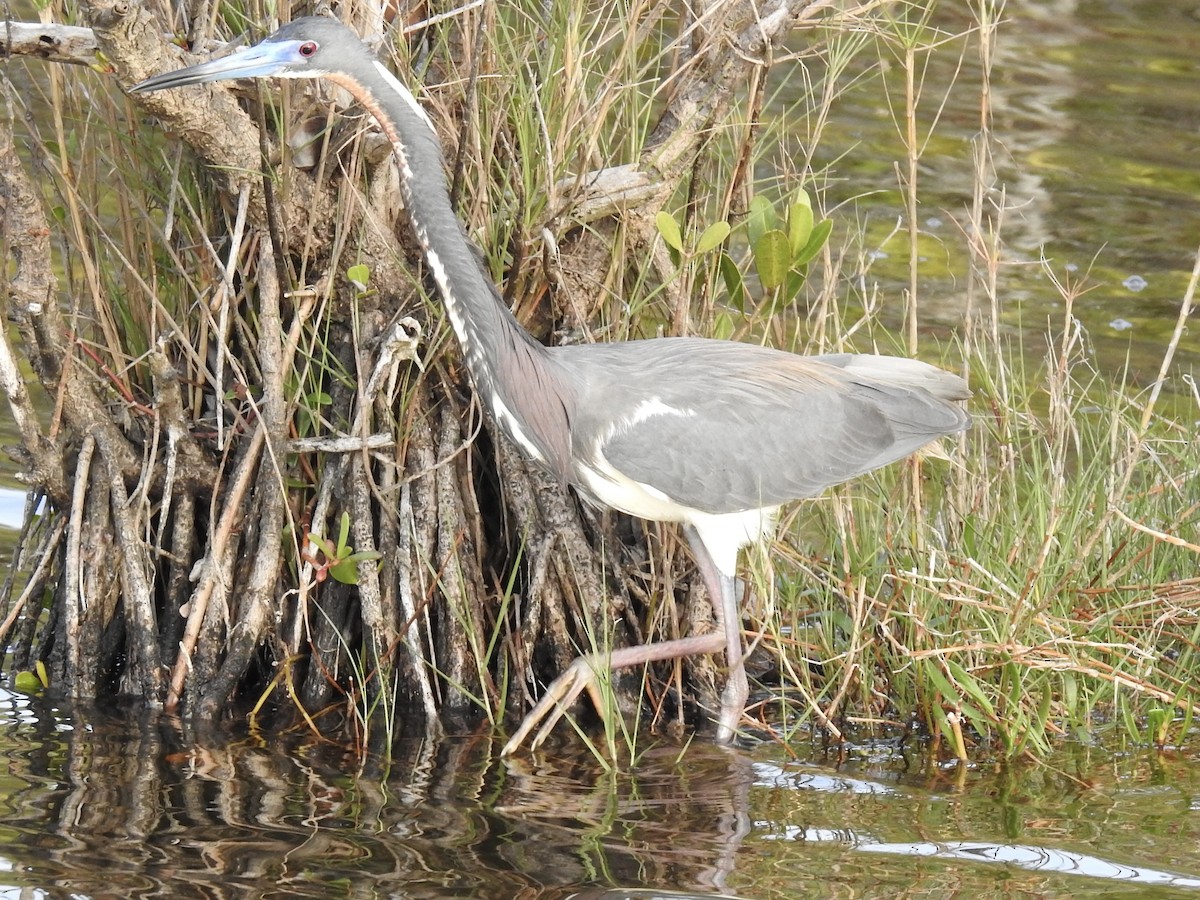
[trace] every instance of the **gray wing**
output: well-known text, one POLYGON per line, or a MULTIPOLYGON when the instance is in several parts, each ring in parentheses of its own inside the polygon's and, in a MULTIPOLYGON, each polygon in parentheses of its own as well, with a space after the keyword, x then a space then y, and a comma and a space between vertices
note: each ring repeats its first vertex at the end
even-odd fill
POLYGON ((965 412, 949 401, 970 396, 963 381, 955 376, 914 360, 854 355, 803 357, 752 345, 708 340, 662 339, 579 349, 606 351, 589 355, 573 435, 583 456, 598 453, 621 474, 652 487, 681 504, 710 513, 723 513, 770 506, 818 494, 828 487, 905 457, 940 436, 964 429, 969 420, 965 412))

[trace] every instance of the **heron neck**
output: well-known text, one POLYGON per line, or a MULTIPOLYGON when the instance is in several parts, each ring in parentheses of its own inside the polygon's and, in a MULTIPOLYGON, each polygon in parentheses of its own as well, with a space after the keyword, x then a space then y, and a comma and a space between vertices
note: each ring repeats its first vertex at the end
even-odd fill
POLYGON ((440 142, 421 108, 403 85, 376 63, 398 96, 386 106, 372 102, 368 92, 350 89, 384 127, 399 163, 402 198, 414 232, 445 305, 475 387, 497 423, 524 452, 565 479, 569 478, 570 434, 568 409, 571 402, 569 385, 546 349, 524 330, 501 299, 484 266, 478 250, 466 236, 450 201, 440 142))

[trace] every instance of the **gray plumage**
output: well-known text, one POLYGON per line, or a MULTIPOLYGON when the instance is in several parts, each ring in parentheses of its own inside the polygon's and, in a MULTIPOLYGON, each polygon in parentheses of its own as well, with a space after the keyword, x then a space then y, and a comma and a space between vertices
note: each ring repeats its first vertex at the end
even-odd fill
POLYGON ((667 407, 693 414, 651 416, 599 442, 601 451, 614 467, 638 482, 650 484, 683 505, 711 513, 725 513, 777 505, 818 494, 832 486, 909 455, 932 439, 966 427, 966 412, 945 401, 969 396, 962 379, 920 362, 879 357, 843 355, 805 357, 753 345, 703 339, 665 338, 645 341, 563 348, 549 357, 572 373, 578 401, 570 422, 574 449, 586 458, 614 419, 631 416, 640 405, 654 399, 667 407))

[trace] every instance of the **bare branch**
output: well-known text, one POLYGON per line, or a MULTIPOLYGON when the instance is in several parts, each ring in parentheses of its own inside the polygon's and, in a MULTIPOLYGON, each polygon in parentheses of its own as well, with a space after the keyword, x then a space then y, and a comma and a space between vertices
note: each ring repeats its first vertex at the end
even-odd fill
POLYGON ((48 62, 95 67, 99 62, 97 42, 92 29, 51 23, 0 22, 0 58, 23 57, 42 59, 48 62))

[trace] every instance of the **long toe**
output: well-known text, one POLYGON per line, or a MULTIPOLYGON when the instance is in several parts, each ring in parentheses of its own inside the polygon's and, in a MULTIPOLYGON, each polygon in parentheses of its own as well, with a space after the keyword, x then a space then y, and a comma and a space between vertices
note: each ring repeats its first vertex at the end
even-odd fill
POLYGON ((583 691, 587 690, 594 700, 598 695, 597 678, 593 661, 586 657, 579 657, 556 680, 549 685, 545 693, 501 750, 501 756, 509 756, 516 752, 534 730, 539 729, 530 746, 530 750, 536 750, 548 737, 554 727, 583 691))

